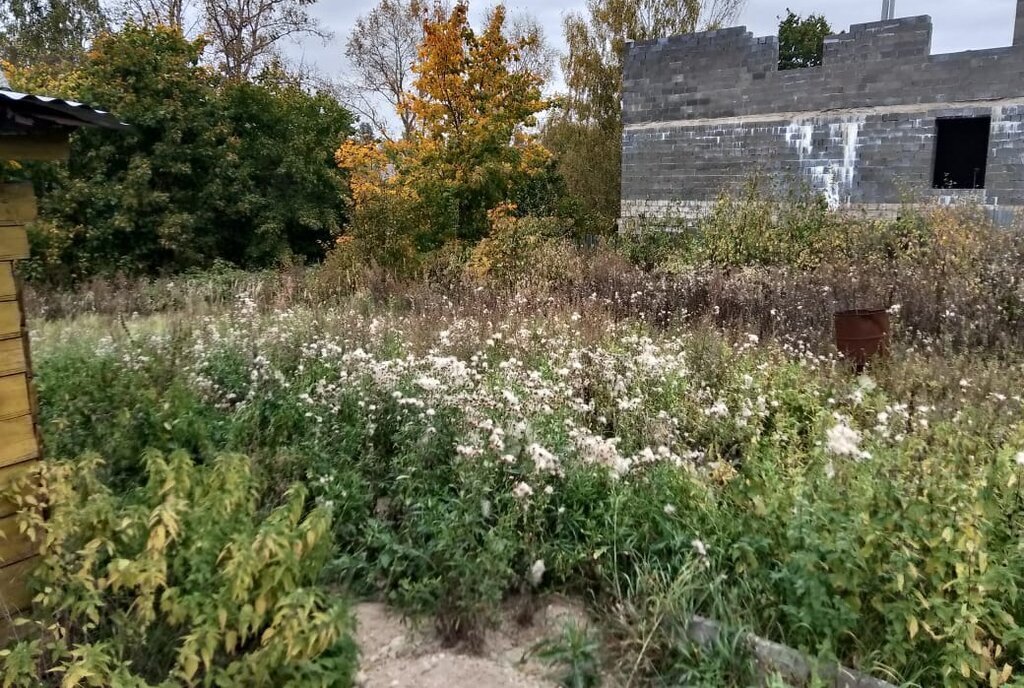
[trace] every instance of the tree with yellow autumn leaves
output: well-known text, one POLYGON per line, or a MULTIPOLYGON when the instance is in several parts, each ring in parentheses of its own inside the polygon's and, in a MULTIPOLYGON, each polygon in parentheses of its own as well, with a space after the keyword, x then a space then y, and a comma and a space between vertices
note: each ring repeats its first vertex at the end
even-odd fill
POLYGON ((488 234, 488 212, 512 199, 517 188, 545 171, 550 156, 532 133, 538 114, 548 107, 541 93, 543 78, 522 64, 533 37, 510 38, 506 29, 506 9, 500 5, 491 10, 480 33, 469 25, 469 6, 462 1, 450 9, 437 5, 424 21, 424 37, 418 51, 413 88, 401 102, 416 123, 409 135, 399 141, 349 140, 336 152, 337 163, 350 174, 354 240, 378 241, 398 250, 429 250, 452 240, 475 242, 488 234))

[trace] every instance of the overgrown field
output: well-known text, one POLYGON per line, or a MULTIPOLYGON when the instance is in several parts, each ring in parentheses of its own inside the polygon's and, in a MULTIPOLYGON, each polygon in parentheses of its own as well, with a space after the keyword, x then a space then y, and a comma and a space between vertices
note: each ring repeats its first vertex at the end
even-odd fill
MULTIPOLYGON (((68 460, 95 451, 105 464, 73 463, 57 485, 75 484, 78 517, 67 508, 49 529, 62 553, 48 570, 49 609, 71 629, 61 661, 74 667, 73 641, 109 655, 108 669, 130 658, 141 677, 256 676, 238 669, 263 662, 280 672, 266 684, 346 684, 354 665, 339 596, 383 598, 416 618, 433 620, 448 640, 473 647, 510 598, 527 611, 545 594, 559 592, 583 599, 598 617, 602 672, 628 685, 747 686, 754 680, 742 645, 726 636, 717 652, 698 651, 686 636, 688 618, 701 614, 892 681, 923 686, 1024 685, 1023 597, 1024 357, 1005 308, 960 315, 919 295, 894 308, 897 340, 891 357, 858 376, 832 354, 828 342, 834 296, 822 294, 825 271, 776 282, 768 271, 648 275, 604 257, 591 260, 587 279, 526 284, 511 290, 484 283, 454 288, 369 277, 354 292, 299 272, 92 292, 92 303, 52 295, 33 297, 34 308, 62 318, 40 324, 33 341, 48 456, 68 460), (286 615, 270 636, 287 639, 277 654, 248 657, 278 613, 286 615), (168 459, 146 451, 185 452, 168 459)), ((22 652, 26 676, 47 657, 22 652)), ((947 282, 948 302, 968 298, 947 282)), ((976 289, 970 299, 989 299, 994 289, 976 289)), ((1004 299, 1020 286, 1001 284, 1004 299)))

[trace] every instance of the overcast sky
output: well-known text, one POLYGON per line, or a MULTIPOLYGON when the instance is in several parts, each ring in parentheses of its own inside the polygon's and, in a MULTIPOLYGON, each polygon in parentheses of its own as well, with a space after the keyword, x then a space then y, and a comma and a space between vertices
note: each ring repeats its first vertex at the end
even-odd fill
MULTIPOLYGON (((937 53, 1005 46, 1012 42, 1016 0, 897 0, 897 16, 931 15, 934 23, 933 53, 937 53)), ((738 22, 759 36, 775 34, 779 17, 788 7, 801 14, 815 13, 824 14, 836 31, 842 31, 851 24, 877 20, 880 16, 882 0, 749 0, 738 22)), ((316 68, 326 76, 337 77, 343 72, 342 44, 355 18, 374 6, 376 0, 320 0, 313 8, 314 13, 334 34, 334 39, 326 46, 314 40, 290 47, 287 52, 295 59, 316 68)), ((561 34, 561 18, 566 11, 581 10, 585 7, 585 0, 506 0, 510 12, 525 11, 537 17, 546 28, 549 41, 561 50, 564 46, 561 34)), ((471 0, 471 7, 478 13, 495 2, 489 0, 471 0)))

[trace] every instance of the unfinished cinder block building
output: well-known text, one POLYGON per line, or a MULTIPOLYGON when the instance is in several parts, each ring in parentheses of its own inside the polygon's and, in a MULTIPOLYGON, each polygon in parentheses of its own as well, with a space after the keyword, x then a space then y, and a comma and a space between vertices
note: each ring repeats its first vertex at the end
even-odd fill
POLYGON ((1018 0, 1013 47, 931 55, 932 23, 928 16, 892 19, 852 26, 849 31, 825 39, 823 66, 780 71, 778 38, 756 38, 743 27, 632 43, 627 48, 623 88, 623 153, 621 214, 626 224, 640 219, 677 221, 699 216, 722 191, 741 183, 757 171, 807 184, 826 196, 830 204, 880 215, 893 215, 907 197, 977 198, 1003 223, 1024 207, 1024 0, 1018 0))

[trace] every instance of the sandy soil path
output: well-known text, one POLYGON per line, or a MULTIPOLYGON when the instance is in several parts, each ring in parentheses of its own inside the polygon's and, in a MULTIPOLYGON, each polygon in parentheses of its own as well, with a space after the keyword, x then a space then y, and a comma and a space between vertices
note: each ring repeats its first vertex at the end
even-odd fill
POLYGON ((399 615, 384 604, 364 603, 356 606, 357 638, 361 653, 360 672, 356 682, 363 688, 553 688, 558 684, 551 680, 551 668, 532 657, 531 650, 544 639, 559 636, 566 622, 586 623, 585 615, 581 609, 569 603, 554 601, 546 605, 534 616, 533 623, 524 627, 509 619, 498 629, 487 636, 483 653, 472 655, 444 648, 429 627, 414 630, 404 623, 399 615))

